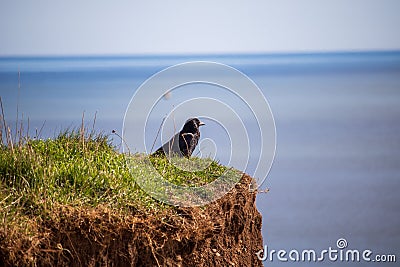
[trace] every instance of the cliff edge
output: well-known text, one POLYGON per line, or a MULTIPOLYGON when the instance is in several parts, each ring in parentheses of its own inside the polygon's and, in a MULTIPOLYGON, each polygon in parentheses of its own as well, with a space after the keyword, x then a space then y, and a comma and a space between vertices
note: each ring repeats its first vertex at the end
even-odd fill
POLYGON ((121 217, 106 207, 86 208, 75 208, 67 206, 61 206, 46 219, 37 223, 36 236, 15 240, 7 239, 4 235, 0 235, 0 258, 3 266, 24 265, 51 266, 263 266, 254 254, 262 248, 261 222, 262 218, 255 205, 256 193, 248 191, 252 178, 245 174, 239 183, 227 194, 222 198, 204 207, 166 209, 155 214, 147 213, 133 209, 131 214, 121 217))

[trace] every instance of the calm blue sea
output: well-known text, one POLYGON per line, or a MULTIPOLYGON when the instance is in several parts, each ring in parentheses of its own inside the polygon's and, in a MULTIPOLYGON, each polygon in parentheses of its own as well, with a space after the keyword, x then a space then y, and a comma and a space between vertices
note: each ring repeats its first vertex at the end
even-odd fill
MULTIPOLYGON (((349 249, 370 250, 375 254, 396 254, 398 263, 400 259, 400 52, 372 52, 366 53, 298 54, 268 55, 178 56, 96 57, 58 57, 38 58, 34 57, 0 58, 0 93, 9 125, 14 125, 17 111, 26 123, 29 117, 29 128, 31 135, 40 134, 42 138, 52 137, 60 131, 69 127, 79 127, 83 112, 87 125, 91 125, 96 114, 96 128, 109 134, 113 129, 121 131, 124 114, 130 99, 138 87, 153 74, 174 64, 195 60, 208 60, 227 64, 236 68, 248 76, 259 86, 269 103, 275 119, 277 136, 276 159, 262 188, 269 187, 269 193, 258 195, 257 205, 263 216, 263 233, 264 243, 271 250, 313 249, 318 252, 330 247, 335 248, 338 238, 346 238, 349 249), (20 72, 20 90, 18 90, 18 72, 20 72)), ((266 261, 265 266, 348 266, 397 266, 396 263, 354 263, 325 261, 316 263, 302 262, 281 262, 275 258, 273 262, 266 261)), ((227 146, 218 144, 224 141, 215 136, 214 140, 218 149, 224 150, 227 146)), ((204 135, 213 138, 212 128, 204 128, 204 135)), ((250 164, 248 171, 252 172, 255 165, 250 164)), ((113 139, 118 146, 119 140, 113 139)))

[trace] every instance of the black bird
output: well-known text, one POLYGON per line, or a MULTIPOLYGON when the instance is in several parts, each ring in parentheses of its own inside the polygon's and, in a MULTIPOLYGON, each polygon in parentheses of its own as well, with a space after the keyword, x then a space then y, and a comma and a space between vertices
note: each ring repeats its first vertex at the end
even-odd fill
POLYGON ((200 138, 199 126, 206 125, 197 118, 189 118, 185 123, 181 131, 173 136, 168 142, 154 152, 152 155, 162 155, 173 156, 171 155, 180 156, 184 156, 189 158, 192 154, 200 138))

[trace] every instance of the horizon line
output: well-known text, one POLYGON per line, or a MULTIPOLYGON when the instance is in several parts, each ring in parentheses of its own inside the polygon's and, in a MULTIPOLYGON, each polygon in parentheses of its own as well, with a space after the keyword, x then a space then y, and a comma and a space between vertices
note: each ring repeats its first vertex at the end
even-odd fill
POLYGON ((367 54, 400 54, 400 49, 396 50, 386 50, 384 49, 380 50, 343 50, 315 51, 295 51, 255 52, 233 52, 225 53, 221 52, 205 53, 139 53, 135 54, 131 53, 115 53, 93 54, 40 54, 0 55, 0 59, 36 58, 106 58, 163 58, 186 57, 245 57, 268 56, 294 56, 317 55, 353 55, 360 54, 358 55, 367 54))

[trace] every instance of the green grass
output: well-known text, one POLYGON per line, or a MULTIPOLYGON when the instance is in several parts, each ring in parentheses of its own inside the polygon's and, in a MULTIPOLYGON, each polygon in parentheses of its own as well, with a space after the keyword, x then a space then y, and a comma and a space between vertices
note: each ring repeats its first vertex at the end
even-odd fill
MULTIPOLYGON (((190 160, 184 159, 176 159, 183 169, 177 168, 164 157, 150 157, 151 166, 149 166, 149 158, 143 154, 129 155, 121 153, 112 145, 109 137, 102 134, 84 134, 80 131, 66 131, 54 139, 40 140, 27 139, 14 144, 0 144, 0 216, 6 222, 20 219, 24 221, 35 216, 39 218, 44 218, 61 206, 78 207, 92 207, 103 206, 125 214, 132 211, 153 212, 171 207, 154 199, 141 189, 136 182, 138 178, 150 181, 154 175, 154 169, 169 182, 175 185, 189 187, 196 187, 208 184, 226 172, 227 168, 209 159, 191 158, 190 160)), ((162 192, 164 185, 155 183, 149 186, 162 192)))
POLYGON ((73 205, 96 205, 103 202, 112 205, 117 205, 123 202, 122 196, 127 199, 131 193, 140 193, 124 163, 124 155, 117 153, 110 144, 108 138, 100 134, 82 138, 78 132, 71 131, 61 134, 53 140, 29 140, 22 145, 13 148, 2 145, 0 156, 0 178, 3 185, 3 194, 11 194, 13 198, 22 196, 30 198, 30 202, 40 203, 44 201, 50 204, 54 202, 73 205), (123 194, 129 192, 128 197, 123 194))

